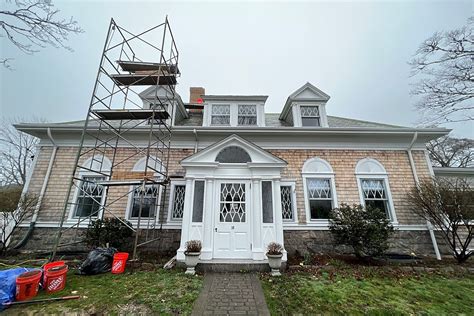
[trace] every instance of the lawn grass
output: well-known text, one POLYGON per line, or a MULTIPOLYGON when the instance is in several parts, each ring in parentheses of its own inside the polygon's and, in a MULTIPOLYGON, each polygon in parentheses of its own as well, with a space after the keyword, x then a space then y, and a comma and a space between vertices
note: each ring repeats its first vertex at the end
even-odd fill
POLYGON ((75 275, 72 271, 68 272, 66 289, 51 295, 42 290, 35 299, 73 295, 80 295, 81 299, 73 300, 11 307, 6 310, 6 314, 17 314, 25 312, 36 314, 56 314, 68 312, 81 312, 85 314, 104 314, 108 315, 121 314, 158 314, 162 315, 179 314, 190 314, 194 303, 201 289, 203 280, 202 276, 187 276, 180 270, 169 270, 157 269, 153 271, 137 271, 133 273, 126 272, 122 274, 116 275, 109 273, 92 276, 75 275), (75 290, 78 294, 72 294, 75 290))
POLYGON ((366 277, 359 275, 354 276, 346 275, 336 275, 325 272, 318 274, 312 274, 304 272, 276 277, 262 276, 262 284, 268 306, 272 315, 292 315, 333 314, 356 315, 365 314, 388 315, 460 315, 474 315, 474 276, 445 276, 437 274, 409 275, 398 277, 383 275, 372 274, 366 277))

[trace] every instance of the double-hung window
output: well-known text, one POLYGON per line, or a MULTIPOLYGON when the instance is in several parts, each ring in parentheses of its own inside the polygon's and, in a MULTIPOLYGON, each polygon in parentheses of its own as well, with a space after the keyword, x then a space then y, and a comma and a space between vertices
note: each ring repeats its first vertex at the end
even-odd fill
POLYGON ((331 211, 334 207, 333 202, 333 194, 331 186, 331 178, 306 178, 307 191, 307 195, 309 207, 310 215, 310 219, 328 219, 331 211))
POLYGON ((301 120, 302 127, 303 126, 308 126, 317 127, 321 126, 319 108, 318 106, 300 106, 301 120))
POLYGON ((95 183, 105 180, 105 177, 99 176, 82 176, 81 187, 78 192, 74 217, 97 217, 101 207, 104 191, 104 187, 95 183))
POLYGON ((230 105, 213 104, 211 110, 211 125, 230 125, 230 105))
POLYGON ((362 190, 364 202, 366 208, 376 208, 382 211, 386 214, 388 218, 391 218, 389 206, 389 202, 385 186, 383 179, 360 179, 360 183, 362 190))
POLYGON ((238 105, 238 125, 248 126, 249 125, 257 125, 257 109, 256 105, 238 105))
POLYGON ((159 192, 158 186, 154 185, 146 185, 143 191, 143 186, 135 186, 133 192, 132 203, 130 217, 131 219, 135 219, 139 217, 141 207, 141 217, 144 218, 154 217, 156 212, 158 202, 159 192))
POLYGON ((185 185, 183 184, 177 184, 175 185, 174 186, 173 195, 171 205, 171 220, 182 220, 183 216, 184 209, 185 189, 185 185))

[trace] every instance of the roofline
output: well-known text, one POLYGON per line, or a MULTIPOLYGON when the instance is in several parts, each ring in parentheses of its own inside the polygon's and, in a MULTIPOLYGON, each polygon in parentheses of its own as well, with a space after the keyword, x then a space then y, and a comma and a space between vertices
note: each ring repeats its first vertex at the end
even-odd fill
POLYGON ((474 176, 474 167, 433 167, 433 172, 434 170, 435 175, 465 175, 474 176))
MULTIPOLYGON (((191 126, 173 126, 173 132, 188 132, 193 133, 194 130, 207 133, 220 132, 253 133, 264 133, 269 132, 273 133, 296 134, 302 133, 309 134, 352 134, 356 133, 361 134, 412 134, 416 132, 420 135, 436 135, 443 136, 449 134, 452 129, 440 128, 421 128, 389 127, 357 127, 321 128, 293 127, 262 127, 249 129, 248 127, 213 127, 191 126)), ((22 132, 45 131, 49 128, 53 131, 83 131, 83 126, 66 126, 62 124, 40 124, 36 123, 30 124, 23 124, 14 124, 14 127, 22 132)), ((147 131, 148 127, 137 127, 130 132, 140 132, 147 131)), ((98 127, 89 127, 90 130, 98 130, 98 127)))
POLYGON ((206 102, 206 100, 213 101, 253 101, 266 102, 266 101, 268 97, 267 95, 202 95, 202 97, 206 102))

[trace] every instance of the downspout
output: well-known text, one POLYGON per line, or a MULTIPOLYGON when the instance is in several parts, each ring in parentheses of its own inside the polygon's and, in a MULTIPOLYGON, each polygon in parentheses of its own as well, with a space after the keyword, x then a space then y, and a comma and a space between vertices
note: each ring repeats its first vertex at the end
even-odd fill
POLYGON ((193 129, 193 132, 195 136, 195 142, 194 153, 197 153, 198 149, 198 139, 197 130, 195 129, 193 129))
MULTIPOLYGON (((415 165, 411 150, 418 137, 418 133, 416 131, 410 144, 407 149, 407 152, 410 164, 415 182, 415 183, 418 188, 420 184, 415 165)), ((441 260, 441 256, 439 250, 439 249, 434 232, 433 225, 427 219, 426 223, 430 236, 436 256, 437 260, 441 260)))
POLYGON ((23 238, 13 249, 18 249, 24 246, 31 236, 35 226, 44 196, 49 180, 52 168, 56 155, 58 147, 52 136, 50 128, 48 126, 47 131, 48 137, 53 145, 53 150, 50 159, 46 174, 39 194, 38 201, 33 212, 32 218, 27 232, 23 238))

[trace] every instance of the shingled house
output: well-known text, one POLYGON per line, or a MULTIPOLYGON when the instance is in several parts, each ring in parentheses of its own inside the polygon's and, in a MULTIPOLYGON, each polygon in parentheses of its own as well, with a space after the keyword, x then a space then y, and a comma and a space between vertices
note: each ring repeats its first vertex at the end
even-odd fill
MULTIPOLYGON (((415 128, 389 125, 327 115, 331 107, 330 96, 308 82, 288 97, 280 113, 266 113, 265 106, 267 95, 207 95, 203 88, 191 88, 189 102, 185 103, 178 95, 175 99, 176 110, 172 119, 173 133, 168 173, 172 179, 166 195, 166 206, 148 210, 148 214, 158 214, 162 239, 149 246, 159 250, 177 251, 179 261, 184 259, 184 242, 198 238, 203 244, 201 260, 252 260, 257 262, 265 259, 265 246, 273 240, 283 244, 288 254, 297 250, 303 253, 309 250, 322 252, 335 250, 328 229, 328 212, 342 203, 369 205, 383 209, 397 231, 391 245, 390 252, 434 256, 437 245, 426 222, 413 214, 406 200, 407 193, 415 184, 415 179, 431 177, 433 172, 425 147, 428 141, 447 134, 449 130, 441 128, 415 128), (199 104, 204 106, 190 108, 190 104, 199 104)), ((33 169, 26 185, 28 192, 38 193, 46 185, 33 233, 23 248, 34 250, 50 250, 58 224, 83 122, 19 124, 16 129, 40 138, 33 169)), ((115 212, 136 226, 136 198, 132 189, 129 197, 121 204, 115 206, 115 212)), ((72 225, 85 209, 70 207, 65 224, 72 225)), ((123 172, 140 170, 143 163, 142 158, 122 164, 123 172)), ((150 190, 148 199, 160 198, 160 190, 150 190)), ((16 238, 21 238, 30 224, 26 221, 16 238)), ((136 140, 147 136, 136 129, 136 140)), ((96 190, 97 199, 101 200, 105 191, 96 190)), ((74 230, 88 226, 86 220, 74 230)), ((106 163, 112 158, 105 154, 102 158, 106 163)), ((106 194, 118 194, 111 189, 106 194)), ((74 198, 80 200, 81 196, 77 193, 74 198)), ((146 90, 141 96, 146 100, 146 90)))

